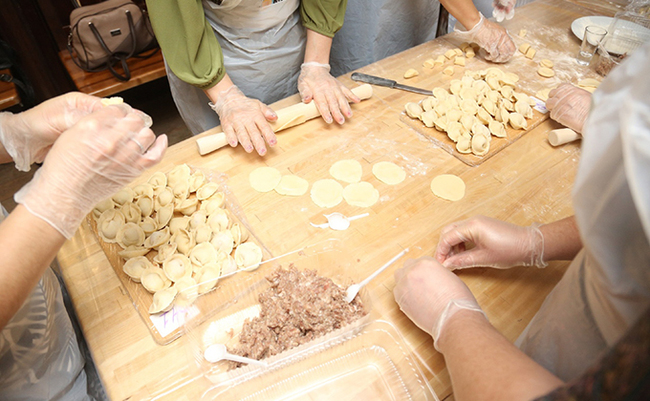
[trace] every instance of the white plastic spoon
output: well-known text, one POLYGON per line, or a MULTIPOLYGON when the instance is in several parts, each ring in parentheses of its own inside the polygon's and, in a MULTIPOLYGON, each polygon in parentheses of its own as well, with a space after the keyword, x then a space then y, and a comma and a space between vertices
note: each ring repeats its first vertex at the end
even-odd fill
POLYGON ((350 221, 352 221, 369 215, 369 213, 366 213, 350 217, 347 217, 340 213, 336 212, 328 215, 323 215, 328 219, 328 223, 321 224, 317 224, 309 223, 313 226, 319 228, 329 228, 340 231, 345 230, 350 227, 350 221))
POLYGON ((215 363, 221 360, 227 360, 266 367, 269 366, 267 362, 232 354, 227 352, 226 346, 222 344, 212 344, 206 348, 204 353, 204 357, 208 362, 215 363))
POLYGON ((355 298, 360 289, 391 265, 409 251, 409 248, 406 248, 377 270, 360 283, 350 285, 347 290, 345 300, 349 303, 355 298))

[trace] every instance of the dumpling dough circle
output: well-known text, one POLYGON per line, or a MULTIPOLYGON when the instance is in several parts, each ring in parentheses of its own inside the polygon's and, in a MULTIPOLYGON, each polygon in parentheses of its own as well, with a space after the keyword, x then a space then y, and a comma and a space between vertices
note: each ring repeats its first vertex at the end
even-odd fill
POLYGON ((312 201, 318 206, 326 208, 332 207, 338 205, 343 199, 343 188, 341 184, 335 180, 331 179, 323 179, 315 182, 312 186, 311 193, 310 193, 312 201))
POLYGON ((309 182, 303 178, 293 175, 289 174, 281 177, 280 181, 275 188, 276 192, 282 195, 295 196, 299 196, 304 195, 307 191, 309 187, 309 182))
POLYGON ((396 185, 404 181, 406 174, 404 170, 399 166, 391 162, 382 161, 384 162, 379 162, 373 165, 372 171, 376 178, 382 182, 389 185, 396 185))
POLYGON ((465 183, 460 177, 450 174, 442 174, 433 179, 430 187, 433 194, 441 198, 452 201, 457 201, 463 198, 465 193, 465 183))
POLYGON ((362 181, 358 183, 349 184, 343 191, 343 196, 347 203, 352 206, 369 207, 375 204, 379 198, 379 192, 368 182, 362 181))
POLYGON ((361 181, 362 172, 362 168, 361 164, 357 161, 352 159, 346 159, 338 161, 332 165, 329 171, 332 176, 338 180, 348 183, 355 183, 361 181))
POLYGON ((259 167, 251 172, 249 175, 249 181, 252 188, 259 192, 270 192, 277 186, 280 181, 282 177, 281 173, 277 169, 270 167, 259 167))

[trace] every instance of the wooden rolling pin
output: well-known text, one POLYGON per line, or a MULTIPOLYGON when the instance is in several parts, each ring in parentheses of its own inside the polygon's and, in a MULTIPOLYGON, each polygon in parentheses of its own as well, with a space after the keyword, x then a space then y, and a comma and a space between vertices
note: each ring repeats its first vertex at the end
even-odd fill
MULTIPOLYGON (((301 124, 320 115, 314 101, 306 104, 301 102, 277 111, 276 113, 278 117, 276 121, 269 123, 274 132, 278 132, 285 129, 301 124)), ((221 132, 200 138, 196 141, 200 155, 204 155, 214 151, 228 144, 225 133, 221 132)), ((365 84, 352 89, 352 92, 362 100, 369 99, 372 95, 372 85, 365 84)))
POLYGON ((557 146, 565 144, 576 140, 581 139, 582 136, 578 133, 568 128, 564 128, 558 129, 553 130, 549 133, 548 138, 549 143, 553 146, 557 146))

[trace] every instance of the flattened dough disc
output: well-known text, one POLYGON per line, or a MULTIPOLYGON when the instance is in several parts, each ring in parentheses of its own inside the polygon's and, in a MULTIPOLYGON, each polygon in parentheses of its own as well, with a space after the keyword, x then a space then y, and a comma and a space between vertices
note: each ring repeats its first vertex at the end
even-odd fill
POLYGON ((331 179, 317 180, 312 186, 311 193, 311 198, 316 205, 326 208, 332 207, 338 205, 343 199, 343 188, 341 184, 335 180, 331 179))
POLYGON ((249 175, 249 181, 252 188, 259 192, 270 192, 277 186, 281 179, 281 173, 277 169, 270 167, 259 167, 251 172, 249 175))
POLYGON ((406 174, 404 170, 399 166, 391 162, 382 161, 384 162, 379 162, 373 165, 372 171, 376 178, 386 184, 391 185, 396 185, 404 181, 406 174))
POLYGON ((352 159, 346 159, 335 162, 332 166, 329 171, 332 176, 336 179, 348 183, 355 183, 361 181, 362 172, 362 168, 361 164, 357 161, 352 159))
POLYGON ((362 182, 349 184, 343 191, 343 197, 349 205, 363 207, 369 207, 375 204, 379 198, 379 192, 369 182, 361 181, 362 182))
POLYGON ((450 201, 457 201, 463 198, 465 193, 465 183, 461 178, 455 175, 447 174, 442 174, 433 179, 430 187, 432 192, 437 196, 450 201))
POLYGON ((309 187, 309 182, 303 178, 293 175, 289 174, 281 177, 281 179, 277 186, 274 188, 276 192, 282 195, 295 196, 299 196, 304 195, 307 191, 309 187))

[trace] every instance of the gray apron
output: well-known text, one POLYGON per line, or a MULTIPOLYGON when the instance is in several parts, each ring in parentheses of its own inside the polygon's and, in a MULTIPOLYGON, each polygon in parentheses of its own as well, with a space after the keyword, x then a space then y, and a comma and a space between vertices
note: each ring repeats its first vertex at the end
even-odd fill
POLYGON ((585 124, 581 158, 573 193, 577 221, 583 238, 584 247, 516 343, 523 351, 563 380, 568 381, 578 376, 599 359, 602 353, 614 345, 650 305, 650 162, 650 44, 646 44, 610 73, 593 96, 591 113, 585 124))
MULTIPOLYGON (((204 0, 203 5, 206 18, 212 27, 223 52, 225 69, 232 81, 247 96, 269 104, 293 94, 297 93, 297 80, 304 57, 306 34, 301 22, 298 10, 300 0, 283 0, 274 4, 267 0, 224 0, 220 5, 204 0)), ((184 121, 194 135, 219 125, 218 115, 208 106, 209 99, 203 90, 182 81, 167 66, 167 73, 173 98, 184 121)))

